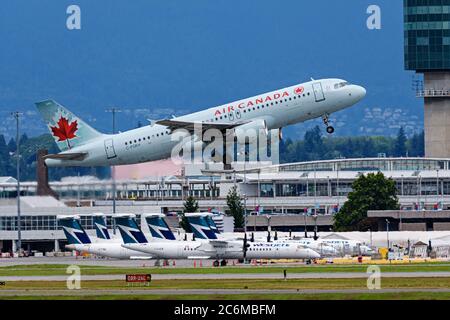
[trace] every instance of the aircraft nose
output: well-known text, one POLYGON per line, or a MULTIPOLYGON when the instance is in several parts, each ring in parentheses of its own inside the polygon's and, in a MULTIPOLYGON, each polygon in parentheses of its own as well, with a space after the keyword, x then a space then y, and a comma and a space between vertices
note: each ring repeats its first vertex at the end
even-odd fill
POLYGON ((366 95, 366 89, 364 87, 355 85, 355 96, 358 100, 359 101, 365 97, 366 95))
POLYGON ((319 253, 311 249, 310 250, 309 255, 310 253, 310 258, 315 259, 319 258, 321 257, 319 253))
POLYGON ((69 250, 76 250, 76 246, 72 244, 68 244, 64 246, 66 247, 65 248, 69 250))

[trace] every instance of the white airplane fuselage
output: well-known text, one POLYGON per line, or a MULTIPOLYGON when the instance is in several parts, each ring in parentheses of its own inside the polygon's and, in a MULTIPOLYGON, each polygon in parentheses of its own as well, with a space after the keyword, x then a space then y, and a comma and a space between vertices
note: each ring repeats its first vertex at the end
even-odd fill
POLYGON ((371 255, 375 252, 371 248, 359 241, 354 240, 336 239, 321 239, 315 240, 311 238, 304 238, 297 241, 302 244, 311 247, 315 246, 319 248, 321 244, 334 248, 339 254, 351 254, 371 255))
MULTIPOLYGON (((366 95, 365 88, 350 84, 340 79, 323 79, 308 82, 285 88, 201 111, 171 119, 177 121, 201 123, 210 125, 219 124, 232 124, 247 123, 264 124, 266 130, 280 129, 287 126, 333 113, 351 106, 358 102, 366 95)), ((83 144, 60 153, 86 153, 84 160, 46 159, 46 166, 98 166, 121 165, 139 163, 169 158, 172 150, 179 143, 179 139, 174 139, 169 128, 162 125, 154 124, 112 135, 104 134, 83 144)))
MULTIPOLYGON (((148 243, 142 244, 127 244, 121 245, 127 248, 142 252, 165 259, 240 259, 244 258, 243 246, 243 242, 237 241, 230 241, 218 246, 210 244, 206 241, 199 242, 197 241, 184 241, 182 242, 148 243)), ((248 242, 246 258, 251 259, 313 259, 321 257, 318 253, 311 249, 298 244, 278 243, 265 243, 261 242, 253 243, 248 242)))
POLYGON ((122 242, 115 242, 111 243, 107 242, 96 242, 98 243, 84 244, 72 244, 66 245, 66 249, 75 250, 79 252, 84 253, 94 254, 100 256, 118 259, 151 259, 152 257, 150 254, 133 250, 128 249, 121 246, 122 242))

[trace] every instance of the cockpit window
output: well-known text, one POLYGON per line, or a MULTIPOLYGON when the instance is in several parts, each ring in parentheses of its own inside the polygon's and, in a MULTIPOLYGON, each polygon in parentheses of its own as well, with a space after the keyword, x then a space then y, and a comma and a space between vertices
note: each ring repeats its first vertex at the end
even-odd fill
POLYGON ((334 86, 335 89, 338 89, 348 85, 350 84, 347 82, 339 82, 341 83, 336 83, 334 86))

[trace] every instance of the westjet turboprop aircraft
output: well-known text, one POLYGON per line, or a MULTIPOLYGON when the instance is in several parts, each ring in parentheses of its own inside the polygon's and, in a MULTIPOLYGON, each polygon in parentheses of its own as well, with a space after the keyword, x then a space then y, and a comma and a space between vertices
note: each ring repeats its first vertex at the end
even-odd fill
MULTIPOLYGON (((198 239, 212 239, 210 240, 219 239, 229 241, 242 239, 242 236, 233 233, 225 235, 219 233, 217 228, 212 218, 213 213, 206 212, 202 213, 186 213, 185 215, 190 225, 194 235, 198 239)), ((270 242, 270 231, 267 237, 267 242, 272 243, 284 243, 301 244, 319 253, 321 256, 332 257, 338 256, 339 251, 326 243, 317 241, 302 241, 305 239, 297 240, 293 240, 288 238, 282 239, 275 238, 270 242)), ((248 242, 257 242, 266 241, 262 238, 255 238, 254 233, 252 233, 251 240, 248 242)))
MULTIPOLYGON (((328 133, 333 133, 334 129, 329 123, 328 118, 331 113, 347 108, 357 103, 365 96, 366 92, 364 88, 339 79, 315 80, 200 111, 187 115, 159 121, 151 125, 112 135, 100 133, 53 100, 48 100, 36 103, 38 110, 42 115, 59 148, 63 152, 46 156, 45 160, 46 166, 102 166, 132 164, 169 158, 174 147, 180 144, 179 137, 172 139, 171 134, 178 129, 183 129, 196 137, 198 133, 194 127, 201 125, 201 134, 209 129, 218 129, 224 137, 230 135, 245 137, 247 131, 262 130, 267 135, 269 130, 278 129, 294 124, 315 118, 322 117, 328 133)), ((200 141, 204 142, 204 138, 200 137, 200 141)))
POLYGON ((324 245, 330 246, 336 249, 339 254, 344 255, 360 255, 369 256, 375 253, 373 249, 361 242, 356 240, 336 239, 319 239, 315 240, 311 238, 303 238, 298 241, 301 243, 308 246, 313 245, 319 246, 324 245))
POLYGON ((75 250, 79 252, 84 252, 101 256, 120 259, 150 259, 152 258, 150 254, 127 249, 121 246, 121 243, 110 241, 104 241, 93 243, 80 223, 80 217, 75 215, 67 216, 62 215, 56 217, 62 227, 68 241, 67 249, 71 250, 75 250))
POLYGON ((116 219, 117 224, 124 241, 123 247, 129 249, 149 254, 156 258, 167 259, 215 259, 214 266, 219 266, 219 260, 222 259, 221 265, 226 265, 226 259, 311 259, 320 258, 319 254, 313 250, 299 244, 287 243, 259 242, 249 243, 245 235, 243 241, 203 240, 205 241, 172 241, 148 242, 144 235, 138 226, 132 215, 122 215, 116 219))

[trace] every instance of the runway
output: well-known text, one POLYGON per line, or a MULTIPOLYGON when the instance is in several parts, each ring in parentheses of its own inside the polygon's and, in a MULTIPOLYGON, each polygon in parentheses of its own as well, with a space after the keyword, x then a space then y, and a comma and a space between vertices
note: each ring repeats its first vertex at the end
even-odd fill
MULTIPOLYGON (((126 260, 93 258, 71 257, 27 257, 23 258, 6 258, 0 259, 0 266, 28 265, 53 264, 51 265, 64 264, 89 265, 112 267, 151 267, 155 266, 156 260, 126 260)), ((191 260, 177 260, 175 267, 192 267, 194 262, 191 260)), ((212 260, 203 260, 202 262, 203 266, 207 267, 212 266, 212 260)))
MULTIPOLYGON (((283 279, 283 273, 250 273, 228 274, 152 274, 152 280, 216 280, 249 279, 283 279)), ((369 274, 361 272, 307 273, 291 273, 287 272, 287 279, 344 279, 367 278, 369 274)), ((422 278, 439 277, 443 278, 450 277, 450 272, 381 272, 381 278, 422 278)), ((54 275, 50 276, 0 276, 0 281, 8 282, 9 281, 66 281, 68 276, 62 275, 54 275)), ((81 280, 90 281, 100 281, 125 280, 125 274, 117 274, 113 275, 89 275, 81 276, 81 280)))

